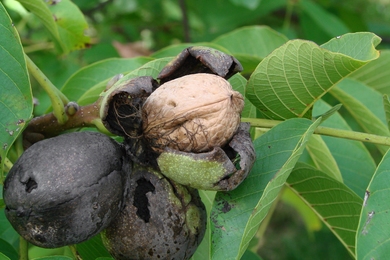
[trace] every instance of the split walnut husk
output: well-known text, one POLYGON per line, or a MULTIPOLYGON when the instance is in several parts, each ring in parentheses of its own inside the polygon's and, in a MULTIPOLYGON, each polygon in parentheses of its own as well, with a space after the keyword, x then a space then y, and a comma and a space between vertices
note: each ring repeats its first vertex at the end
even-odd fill
POLYGON ((222 147, 228 142, 237 130, 240 123, 240 114, 244 106, 244 100, 242 95, 238 92, 233 90, 229 82, 223 78, 212 74, 199 73, 185 76, 172 80, 162 85, 148 97, 142 109, 143 129, 144 136, 155 151, 161 152, 167 147, 185 152, 207 152, 211 150, 215 147, 222 147))

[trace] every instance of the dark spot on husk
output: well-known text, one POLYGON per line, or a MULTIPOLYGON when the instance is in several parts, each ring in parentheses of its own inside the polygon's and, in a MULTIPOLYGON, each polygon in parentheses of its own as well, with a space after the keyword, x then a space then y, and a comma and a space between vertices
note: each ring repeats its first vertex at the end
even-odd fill
POLYGON ((137 208, 137 213, 136 211, 137 216, 141 218, 146 223, 148 223, 150 218, 150 212, 148 207, 149 205, 148 199, 146 195, 149 192, 154 192, 155 188, 150 181, 149 181, 144 178, 140 178, 142 179, 137 180, 137 187, 135 188, 134 199, 133 205, 137 208))
POLYGON ((30 192, 38 187, 38 186, 36 182, 36 181, 31 178, 29 178, 25 184, 26 188, 27 189, 25 189, 27 193, 32 193, 30 192))

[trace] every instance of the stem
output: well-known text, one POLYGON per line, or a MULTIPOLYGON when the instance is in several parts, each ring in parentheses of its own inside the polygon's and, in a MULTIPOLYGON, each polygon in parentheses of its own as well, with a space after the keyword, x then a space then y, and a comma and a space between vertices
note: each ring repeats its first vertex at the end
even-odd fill
POLYGON ((76 260, 82 260, 81 256, 80 255, 77 250, 76 245, 71 245, 67 246, 69 247, 76 260))
POLYGON ((30 73, 38 82, 47 93, 51 101, 53 109, 53 113, 60 124, 64 124, 67 120, 67 116, 64 109, 64 102, 66 105, 69 101, 52 83, 44 74, 33 62, 26 54, 25 56, 26 60, 28 69, 30 73))
POLYGON ((13 167, 13 163, 7 158, 9 157, 5 157, 4 164, 4 165, 7 169, 8 171, 13 167))
POLYGON ((20 256, 19 260, 28 260, 28 243, 23 237, 19 236, 19 252, 20 256))
MULTIPOLYGON (((60 124, 54 114, 55 113, 50 113, 39 117, 33 118, 29 123, 23 134, 24 141, 23 145, 26 149, 34 143, 47 138, 55 136, 64 131, 76 128, 89 127, 93 127, 97 126, 98 129, 102 131, 105 129, 103 124, 98 124, 102 121, 99 121, 100 117, 99 105, 96 105, 98 101, 90 105, 77 107, 72 113, 67 113, 68 120, 64 123, 60 124)), ((68 104, 74 103, 72 102, 68 104)))
MULTIPOLYGON (((332 128, 319 126, 314 132, 316 134, 324 135, 328 136, 341 138, 365 142, 382 145, 390 146, 390 137, 382 136, 366 133, 352 131, 332 128)), ((247 122, 251 123, 251 126, 260 128, 263 130, 269 130, 273 127, 283 122, 283 121, 265 119, 245 118, 241 118, 242 122, 247 122)))
POLYGON ((283 30, 286 31, 287 31, 290 26, 291 18, 293 9, 295 2, 295 0, 288 0, 286 8, 286 12, 283 24, 283 30))

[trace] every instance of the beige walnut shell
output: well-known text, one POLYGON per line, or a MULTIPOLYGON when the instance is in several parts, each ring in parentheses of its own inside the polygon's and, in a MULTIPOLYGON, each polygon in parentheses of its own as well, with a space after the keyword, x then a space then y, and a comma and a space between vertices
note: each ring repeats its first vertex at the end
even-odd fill
POLYGON ((232 137, 238 128, 240 121, 240 114, 244 106, 244 100, 242 95, 238 92, 233 90, 229 82, 222 77, 211 74, 201 73, 184 76, 173 80, 162 85, 148 97, 143 107, 143 128, 145 137, 156 151, 161 152, 167 146, 174 149, 187 152, 201 152, 210 151, 213 147, 225 145, 232 137))

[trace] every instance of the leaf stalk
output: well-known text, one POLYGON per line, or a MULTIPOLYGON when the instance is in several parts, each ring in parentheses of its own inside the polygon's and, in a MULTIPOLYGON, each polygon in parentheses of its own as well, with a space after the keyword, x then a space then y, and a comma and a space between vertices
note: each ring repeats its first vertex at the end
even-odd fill
MULTIPOLYGON (((390 137, 385 136, 381 136, 367 133, 353 131, 320 126, 313 132, 316 134, 346 139, 364 142, 376 144, 390 146, 390 137)), ((264 131, 265 130, 269 130, 273 127, 283 122, 284 121, 266 119, 250 118, 242 118, 241 121, 250 123, 252 127, 260 128, 264 131)))

